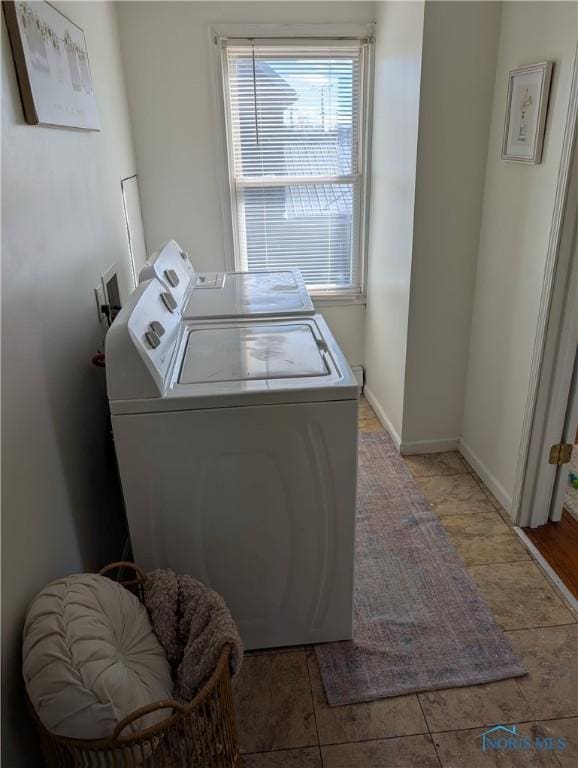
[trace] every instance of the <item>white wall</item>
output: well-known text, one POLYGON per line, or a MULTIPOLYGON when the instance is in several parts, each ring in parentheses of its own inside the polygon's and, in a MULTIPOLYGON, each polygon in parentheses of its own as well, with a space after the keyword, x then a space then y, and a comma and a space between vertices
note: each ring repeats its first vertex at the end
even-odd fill
POLYGON ((424 2, 382 2, 377 3, 371 187, 371 213, 368 272, 368 299, 366 313, 366 342, 365 347, 366 393, 382 419, 399 442, 402 430, 413 235, 421 61, 424 2))
POLYGON ((550 2, 504 3, 499 45, 496 84, 490 138, 473 314, 463 428, 463 449, 503 503, 510 505, 514 485, 543 278, 574 54, 578 37, 577 3, 550 2), (545 60, 555 61, 542 164, 533 167, 500 160, 508 71, 518 66, 545 60))
POLYGON ((461 425, 468 354, 471 312, 499 28, 500 3, 477 2, 402 3, 386 2, 377 5, 376 73, 373 137, 371 223, 365 359, 368 396, 403 453, 457 448, 461 425))
MULTIPOLYGON (((224 269, 224 233, 226 225, 221 210, 221 168, 219 164, 216 112, 217 94, 212 71, 208 29, 212 23, 367 23, 373 20, 373 3, 264 2, 124 2, 119 4, 120 25, 147 243, 153 249, 172 236, 190 252, 199 270, 224 269)), ((364 305, 321 308, 352 365, 362 363, 363 343, 364 305)))
POLYGON ((65 3, 65 13, 85 30, 102 124, 101 133, 29 126, 24 123, 8 39, 2 18, 2 440, 2 718, 2 764, 11 767, 39 765, 32 724, 23 706, 20 652, 22 623, 26 606, 37 591, 58 576, 101 566, 106 560, 121 555, 124 529, 104 441, 106 425, 104 371, 91 365, 91 357, 102 340, 92 291, 104 269, 116 261, 126 282, 128 274, 128 254, 119 179, 135 172, 121 61, 115 7, 105 3, 65 3))
POLYGON ((404 452, 456 447, 461 430, 470 336, 470 327, 483 198, 484 180, 495 77, 501 2, 428 2, 425 7, 415 212, 415 223, 409 319, 403 434, 404 452))

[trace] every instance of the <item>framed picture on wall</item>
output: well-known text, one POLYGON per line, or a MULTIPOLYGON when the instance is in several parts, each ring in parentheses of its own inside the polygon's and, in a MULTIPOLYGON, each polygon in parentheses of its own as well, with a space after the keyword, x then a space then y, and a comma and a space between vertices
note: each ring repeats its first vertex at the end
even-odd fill
POLYGON ((510 71, 509 75, 504 133, 502 149, 502 159, 512 161, 534 164, 540 163, 541 159, 553 62, 542 62, 537 64, 523 67, 510 71))
POLYGON ((31 0, 16 0, 16 2, 3 2, 4 11, 26 120, 29 124, 100 130, 100 124, 84 31, 48 2, 31 0))

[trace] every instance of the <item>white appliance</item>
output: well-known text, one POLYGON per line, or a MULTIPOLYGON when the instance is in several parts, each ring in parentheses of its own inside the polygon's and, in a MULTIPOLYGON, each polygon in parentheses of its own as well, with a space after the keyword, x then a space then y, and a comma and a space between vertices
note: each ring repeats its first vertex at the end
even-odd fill
POLYGON ((248 649, 339 640, 352 638, 358 385, 322 317, 229 319, 192 323, 183 321, 167 288, 156 279, 139 285, 115 320, 106 338, 107 384, 116 446, 135 560, 147 570, 165 566, 195 576, 225 596, 248 649))
POLYGON ((238 317, 290 315, 313 315, 315 310, 299 270, 264 271, 260 272, 224 272, 196 273, 188 255, 174 240, 170 240, 146 262, 140 273, 139 282, 157 278, 171 291, 181 309, 184 319, 211 319, 219 317, 238 317))

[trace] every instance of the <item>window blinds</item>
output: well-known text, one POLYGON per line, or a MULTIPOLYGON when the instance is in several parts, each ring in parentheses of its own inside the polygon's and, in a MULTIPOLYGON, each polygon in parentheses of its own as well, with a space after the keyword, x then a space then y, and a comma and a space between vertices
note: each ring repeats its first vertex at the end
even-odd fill
POLYGON ((238 267, 250 270, 300 269, 308 287, 315 291, 360 291, 360 195, 363 165, 361 161, 363 45, 361 41, 326 41, 307 44, 242 42, 227 41, 225 48, 225 103, 228 126, 229 163, 238 267))

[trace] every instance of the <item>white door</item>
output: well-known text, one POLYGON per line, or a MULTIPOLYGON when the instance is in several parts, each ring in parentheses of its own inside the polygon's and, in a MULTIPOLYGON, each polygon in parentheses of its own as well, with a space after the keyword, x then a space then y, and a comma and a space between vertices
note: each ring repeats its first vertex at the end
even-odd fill
MULTIPOLYGON (((562 439, 562 444, 571 445, 578 451, 578 446, 575 445, 578 423, 578 353, 575 358, 571 387, 562 439)), ((549 520, 556 522, 560 521, 566 492, 568 485, 568 464, 565 463, 557 467, 551 506, 550 505, 549 520)))

